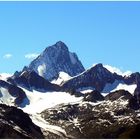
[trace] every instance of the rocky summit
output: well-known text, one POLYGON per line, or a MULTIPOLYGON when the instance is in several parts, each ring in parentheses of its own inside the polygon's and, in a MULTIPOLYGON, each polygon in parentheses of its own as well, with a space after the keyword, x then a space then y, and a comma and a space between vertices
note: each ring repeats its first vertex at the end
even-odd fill
POLYGON ((71 53, 68 49, 68 47, 62 42, 60 41, 55 44, 46 48, 37 58, 30 63, 29 67, 32 71, 33 70, 41 76, 50 81, 56 78, 58 78, 59 75, 57 74, 62 71, 70 75, 70 76, 74 76, 78 74, 79 74, 85 70, 82 64, 75 53, 71 53))

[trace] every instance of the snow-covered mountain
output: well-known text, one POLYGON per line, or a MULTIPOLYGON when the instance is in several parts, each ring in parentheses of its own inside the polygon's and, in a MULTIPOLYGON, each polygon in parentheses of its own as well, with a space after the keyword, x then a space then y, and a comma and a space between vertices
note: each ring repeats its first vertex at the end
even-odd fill
POLYGON ((30 63, 29 68, 29 69, 33 70, 41 76, 50 81, 57 78, 59 73, 60 72, 64 72, 71 76, 74 76, 84 71, 85 70, 82 64, 78 58, 76 54, 69 51, 68 48, 63 42, 60 41, 55 44, 46 48, 37 58, 30 63))
POLYGON ((123 89, 128 91, 132 94, 136 93, 136 89, 138 89, 139 85, 138 79, 139 80, 140 78, 139 73, 132 74, 127 76, 125 76, 118 74, 114 71, 110 71, 105 67, 101 64, 96 64, 96 65, 87 70, 80 74, 63 83, 61 86, 66 89, 70 89, 76 91, 81 91, 82 93, 89 92, 95 90, 97 90, 103 93, 103 94, 106 93, 112 92, 114 91, 123 89))
POLYGON ((115 73, 110 72, 109 70, 102 66, 104 65, 101 64, 96 64, 96 65, 92 67, 80 74, 74 77, 67 81, 63 84, 62 83, 62 87, 66 88, 70 88, 70 87, 74 89, 75 90, 76 90, 80 91, 84 89, 85 90, 86 90, 90 89, 95 90, 95 89, 101 92, 104 88, 107 83, 113 84, 115 81, 116 80, 120 80, 120 81, 122 80, 122 76, 118 75, 115 73))
POLYGON ((59 41, 54 45, 49 47, 34 60, 33 60, 29 66, 25 66, 21 72, 16 71, 14 75, 0 74, 0 116, 1 124, 0 128, 4 132, 8 131, 12 133, 4 133, 0 138, 67 138, 140 138, 139 132, 140 124, 140 73, 129 73, 131 72, 123 73, 115 67, 113 67, 99 63, 90 68, 85 70, 75 53, 71 53, 63 42, 59 41), (23 115, 23 119, 27 120, 28 124, 24 125, 25 121, 21 120, 21 115, 23 115), (14 106, 16 107, 9 107, 14 106))
MULTIPOLYGON (((45 49, 45 51, 34 60, 31 63, 29 67, 24 67, 22 71, 20 72, 15 72, 15 74, 14 75, 10 77, 6 76, 1 76, 1 80, 4 77, 3 80, 4 80, 9 84, 16 86, 24 91, 24 89, 26 89, 25 96, 29 91, 30 93, 39 92, 45 93, 50 92, 68 92, 73 95, 78 96, 84 96, 85 93, 89 93, 95 90, 101 92, 104 96, 111 92, 113 92, 117 90, 121 90, 123 89, 128 91, 132 94, 138 97, 139 97, 140 85, 139 86, 140 80, 140 75, 139 73, 135 73, 127 75, 126 75, 116 68, 108 65, 98 64, 95 65, 89 69, 84 71, 84 69, 81 63, 76 55, 71 53, 63 42, 60 41, 56 43, 56 44, 45 49), (48 64, 48 68, 46 71, 46 68, 41 70, 40 68, 40 64, 42 64, 46 67, 48 64), (45 78, 48 77, 52 74, 53 75, 51 78, 45 78), (49 79, 50 81, 46 80, 49 79)), ((28 102, 31 103, 32 98, 28 99, 28 96, 27 98, 28 102)), ((1 91, 5 91, 5 93, 9 93, 8 92, 2 88, 1 91)), ((8 99, 12 100, 12 98, 8 99)), ((42 99, 42 94, 41 97, 42 99)))

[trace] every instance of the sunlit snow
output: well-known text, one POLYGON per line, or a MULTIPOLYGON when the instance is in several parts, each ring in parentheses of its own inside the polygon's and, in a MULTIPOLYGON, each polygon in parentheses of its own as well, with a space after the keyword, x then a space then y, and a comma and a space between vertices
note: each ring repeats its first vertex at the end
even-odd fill
POLYGON ((34 114, 39 113, 48 108, 50 108, 58 104, 66 103, 77 102, 81 100, 82 100, 83 97, 76 97, 65 92, 49 92, 43 93, 33 90, 35 91, 31 92, 27 90, 22 88, 26 93, 27 96, 30 101, 30 103, 28 106, 27 104, 25 108, 22 109, 26 112, 30 114, 34 114))
POLYGON ((7 80, 8 77, 12 76, 12 74, 4 73, 0 73, 0 80, 5 80, 3 81, 7 80))
POLYGON ((50 82, 58 85, 62 84, 62 82, 64 82, 70 79, 72 77, 70 75, 64 72, 59 72, 59 76, 58 79, 54 79, 54 80, 50 82))
POLYGON ((129 91, 132 95, 133 94, 137 86, 136 84, 128 85, 121 83, 113 90, 112 91, 112 92, 117 90, 121 90, 121 89, 129 91))
POLYGON ((115 80, 115 82, 111 84, 112 83, 107 83, 104 88, 102 92, 103 97, 104 96, 108 94, 106 93, 113 92, 119 90, 124 90, 128 91, 132 94, 133 94, 137 86, 136 84, 128 85, 123 82, 124 81, 115 80))
POLYGON ((83 94, 92 92, 92 91, 96 89, 92 87, 83 87, 76 90, 77 91, 83 93, 83 94))
POLYGON ((39 64, 37 71, 38 69, 38 74, 43 77, 46 70, 46 65, 44 64, 40 65, 39 64))
POLYGON ((128 76, 133 73, 131 71, 127 71, 123 72, 119 69, 115 67, 108 65, 102 65, 111 72, 114 73, 118 73, 116 74, 124 76, 128 76))

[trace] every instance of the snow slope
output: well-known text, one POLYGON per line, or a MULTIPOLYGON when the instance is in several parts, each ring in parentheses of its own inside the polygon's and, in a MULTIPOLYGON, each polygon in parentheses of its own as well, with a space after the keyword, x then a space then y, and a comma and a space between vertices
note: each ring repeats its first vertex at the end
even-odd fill
POLYGON ((26 92, 27 98, 28 98, 30 102, 28 106, 27 104, 26 107, 22 108, 24 111, 30 114, 34 114, 39 113, 48 108, 50 108, 58 104, 67 103, 77 102, 81 100, 82 100, 83 97, 77 97, 73 96, 68 93, 64 92, 49 92, 43 93, 33 90, 33 92, 27 90, 23 88, 22 89, 26 92))
POLYGON ((133 94, 137 86, 136 84, 128 85, 121 83, 113 90, 111 91, 113 92, 117 90, 121 90, 121 89, 129 91, 132 95, 133 94))
POLYGON ((113 73, 117 73, 119 75, 126 76, 130 76, 128 75, 132 74, 132 72, 128 70, 128 71, 123 72, 119 69, 115 67, 108 65, 102 65, 111 72, 113 73))
POLYGON ((57 135, 61 136, 62 137, 67 135, 65 130, 60 127, 55 125, 51 125, 46 121, 39 115, 30 115, 31 120, 32 118, 33 123, 34 123, 41 128, 46 131, 48 131, 57 135))
POLYGON ((92 92, 92 91, 96 89, 92 87, 84 87, 82 88, 77 89, 77 91, 83 93, 83 94, 92 92))
POLYGON ((8 77, 12 76, 12 74, 4 73, 0 73, 0 80, 2 80, 6 81, 8 77))
POLYGON ((107 93, 116 91, 117 90, 126 90, 132 94, 133 94, 137 86, 136 84, 128 85, 123 82, 124 81, 115 80, 115 82, 111 84, 110 83, 106 84, 102 92, 102 95, 106 95, 105 94, 107 95, 107 93))
POLYGON ((66 73, 61 71, 60 73, 59 71, 59 76, 56 80, 55 78, 53 81, 50 82, 58 85, 60 85, 64 82, 70 79, 72 77, 70 75, 66 73))

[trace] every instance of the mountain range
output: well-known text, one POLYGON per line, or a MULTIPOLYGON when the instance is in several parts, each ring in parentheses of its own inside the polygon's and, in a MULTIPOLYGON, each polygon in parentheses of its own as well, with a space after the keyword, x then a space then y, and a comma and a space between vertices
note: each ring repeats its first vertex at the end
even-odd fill
POLYGON ((1 75, 0 80, 0 93, 1 127, 0 138, 140 138, 140 135, 138 131, 140 127, 140 73, 138 72, 127 75, 122 75, 110 70, 110 69, 101 63, 97 64, 86 70, 75 53, 70 52, 66 44, 61 41, 57 41, 54 45, 48 47, 35 59, 27 66, 24 66, 21 71, 17 71, 11 76, 6 76, 1 75))

